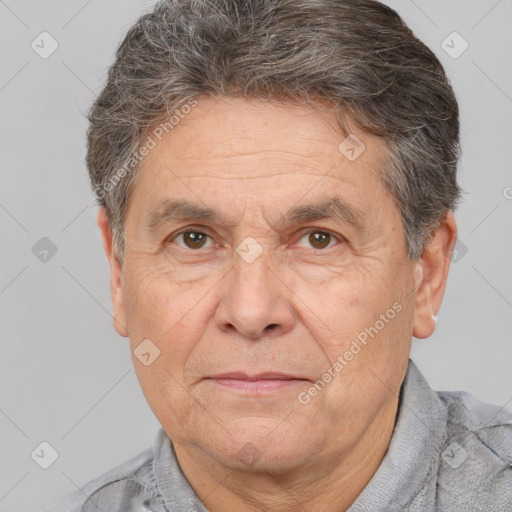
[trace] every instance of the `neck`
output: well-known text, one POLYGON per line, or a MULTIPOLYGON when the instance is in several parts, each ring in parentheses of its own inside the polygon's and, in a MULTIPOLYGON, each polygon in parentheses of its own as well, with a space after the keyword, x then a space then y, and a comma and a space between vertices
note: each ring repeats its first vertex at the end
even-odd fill
POLYGON ((321 510, 325 512, 339 512, 347 510, 366 486, 380 465, 389 445, 394 427, 398 400, 394 400, 388 404, 368 427, 357 443, 348 450, 341 452, 334 449, 326 449, 308 462, 290 471, 278 473, 247 471, 236 470, 220 465, 217 461, 195 446, 178 444, 174 446, 180 466, 197 495, 210 512, 253 512, 270 509, 274 512, 295 512, 299 510, 321 510))

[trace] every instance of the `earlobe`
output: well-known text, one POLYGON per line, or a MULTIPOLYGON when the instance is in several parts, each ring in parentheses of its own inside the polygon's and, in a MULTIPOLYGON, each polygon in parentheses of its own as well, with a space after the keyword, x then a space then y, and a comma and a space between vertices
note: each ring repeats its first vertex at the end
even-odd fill
POLYGON ((451 258, 457 235, 456 223, 452 212, 448 212, 431 237, 420 259, 415 265, 422 270, 415 270, 416 276, 420 276, 419 284, 416 282, 416 290, 413 329, 413 335, 417 338, 426 338, 432 335, 436 326, 437 313, 440 307, 445 290, 451 258))
POLYGON ((416 294, 413 328, 413 337, 424 339, 432 335, 435 329, 434 314, 434 309, 432 303, 432 286, 428 283, 422 283, 419 288, 416 294))
POLYGON ((111 276, 110 280, 111 296, 113 308, 113 319, 114 327, 119 334, 124 337, 128 337, 124 296, 122 281, 122 267, 114 251, 113 246, 112 234, 108 217, 104 208, 100 208, 97 215, 97 221, 101 234, 105 253, 109 263, 111 276))

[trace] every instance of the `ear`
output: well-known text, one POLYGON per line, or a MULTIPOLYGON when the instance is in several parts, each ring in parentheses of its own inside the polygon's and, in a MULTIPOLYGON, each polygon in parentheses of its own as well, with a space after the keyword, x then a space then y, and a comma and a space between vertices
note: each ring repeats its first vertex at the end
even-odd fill
POLYGON ((110 282, 113 311, 114 327, 119 334, 124 337, 128 337, 124 296, 122 285, 122 267, 113 249, 112 234, 108 217, 105 209, 101 206, 97 215, 97 222, 100 229, 103 242, 103 246, 110 266, 111 275, 110 282))
POLYGON ((457 234, 456 222, 453 214, 450 210, 431 237, 424 250, 420 260, 416 264, 416 290, 413 329, 413 335, 417 338, 427 338, 434 332, 436 322, 435 318, 440 307, 445 289, 453 250, 456 242, 457 234))

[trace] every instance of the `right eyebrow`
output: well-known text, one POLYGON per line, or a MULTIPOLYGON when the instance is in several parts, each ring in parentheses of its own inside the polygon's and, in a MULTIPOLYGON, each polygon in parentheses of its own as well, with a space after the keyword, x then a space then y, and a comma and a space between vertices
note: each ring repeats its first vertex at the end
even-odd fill
POLYGON ((210 208, 200 206, 185 200, 172 200, 166 199, 161 202, 155 210, 150 213, 146 222, 146 229, 150 231, 154 231, 162 225, 173 220, 205 220, 214 222, 219 220, 218 216, 214 210, 210 208))

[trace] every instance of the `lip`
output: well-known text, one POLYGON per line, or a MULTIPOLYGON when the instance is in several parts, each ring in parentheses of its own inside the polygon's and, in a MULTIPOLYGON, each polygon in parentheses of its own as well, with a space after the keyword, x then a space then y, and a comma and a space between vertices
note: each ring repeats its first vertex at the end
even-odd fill
POLYGON ((309 381, 308 379, 293 375, 280 373, 268 372, 251 375, 248 375, 242 372, 231 372, 212 376, 207 379, 215 384, 229 389, 247 393, 264 393, 281 390, 309 381))

